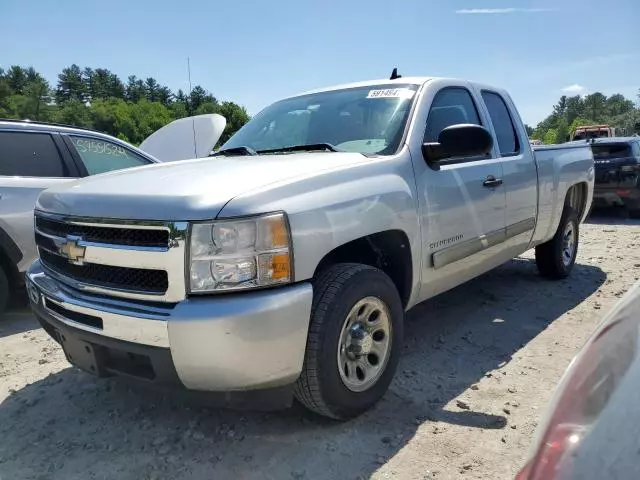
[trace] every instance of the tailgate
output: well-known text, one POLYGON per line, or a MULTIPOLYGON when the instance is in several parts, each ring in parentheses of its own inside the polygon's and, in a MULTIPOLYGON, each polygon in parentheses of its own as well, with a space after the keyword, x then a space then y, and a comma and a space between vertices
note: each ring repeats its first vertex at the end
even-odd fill
POLYGON ((635 188, 638 184, 639 164, 638 159, 633 154, 630 145, 625 143, 615 143, 611 144, 600 144, 592 145, 592 149, 594 154, 595 172, 596 173, 595 180, 596 185, 600 187, 623 188, 635 188))

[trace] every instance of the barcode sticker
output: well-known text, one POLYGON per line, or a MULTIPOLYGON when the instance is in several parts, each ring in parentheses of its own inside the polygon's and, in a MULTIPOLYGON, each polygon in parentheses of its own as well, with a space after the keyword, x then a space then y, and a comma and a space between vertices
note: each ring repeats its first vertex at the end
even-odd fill
POLYGON ((395 89, 384 89, 370 90, 366 98, 412 98, 415 92, 415 91, 410 89, 404 88, 397 88, 395 89))

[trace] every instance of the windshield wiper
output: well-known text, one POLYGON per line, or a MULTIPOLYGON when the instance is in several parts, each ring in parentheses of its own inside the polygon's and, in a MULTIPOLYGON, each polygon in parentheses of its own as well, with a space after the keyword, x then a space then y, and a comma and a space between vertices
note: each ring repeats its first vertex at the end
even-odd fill
POLYGON ((241 146, 235 147, 220 150, 212 154, 211 156, 252 156, 257 155, 257 152, 251 148, 246 146, 241 146))
POLYGON ((339 152, 343 151, 333 145, 329 143, 316 143, 314 144, 305 144, 279 148, 274 149, 258 150, 257 153, 260 154, 265 154, 283 152, 308 151, 323 151, 328 150, 332 152, 339 152))

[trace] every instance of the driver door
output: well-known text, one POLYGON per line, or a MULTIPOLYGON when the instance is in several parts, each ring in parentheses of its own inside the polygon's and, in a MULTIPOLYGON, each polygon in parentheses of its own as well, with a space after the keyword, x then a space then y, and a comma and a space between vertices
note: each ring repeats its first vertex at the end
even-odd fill
MULTIPOLYGON (((484 157, 450 158, 430 166, 424 161, 421 152, 412 152, 416 174, 422 230, 423 246, 421 298, 425 299, 458 285, 488 270, 500 262, 499 253, 505 232, 505 189, 500 183, 503 173, 501 159, 496 156, 494 147, 492 154, 484 157)), ((423 142, 436 142, 441 131, 448 126, 464 123, 483 125, 488 123, 481 116, 480 101, 468 86, 463 84, 454 87, 448 86, 438 90, 430 97, 428 90, 423 98, 424 106, 429 104, 423 142)))

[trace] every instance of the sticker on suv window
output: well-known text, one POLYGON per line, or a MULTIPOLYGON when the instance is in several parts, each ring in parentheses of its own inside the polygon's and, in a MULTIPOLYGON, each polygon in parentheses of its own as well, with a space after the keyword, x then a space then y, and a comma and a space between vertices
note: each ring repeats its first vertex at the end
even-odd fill
POLYGON ((405 88, 398 88, 394 89, 382 89, 370 90, 366 98, 412 98, 415 92, 414 90, 405 88))

